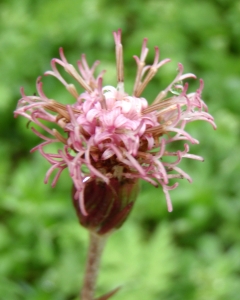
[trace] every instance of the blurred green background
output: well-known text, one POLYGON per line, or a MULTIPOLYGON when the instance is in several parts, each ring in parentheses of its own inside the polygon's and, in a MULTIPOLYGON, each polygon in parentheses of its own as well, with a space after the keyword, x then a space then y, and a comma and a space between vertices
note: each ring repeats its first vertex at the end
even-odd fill
MULTIPOLYGON (((133 212, 123 227, 110 238, 103 257, 97 292, 102 294, 119 285, 123 285, 122 290, 112 299, 167 300, 237 300, 240 296, 240 191, 239 186, 240 154, 240 2, 232 0, 207 0, 203 1, 185 0, 124 0, 120 1, 100 0, 1 0, 0 5, 0 126, 1 133, 0 150, 1 159, 0 168, 0 300, 76 300, 82 279, 87 247, 87 232, 79 226, 70 199, 71 182, 66 170, 54 189, 42 182, 49 165, 38 153, 30 154, 29 150, 41 141, 26 127, 27 121, 23 118, 13 119, 13 112, 20 97, 19 87, 24 85, 26 94, 36 93, 35 79, 50 67, 50 58, 59 57, 58 50, 60 46, 64 47, 66 57, 74 64, 79 58, 81 53, 86 53, 90 65, 97 59, 101 60, 101 68, 107 70, 104 84, 115 84, 115 61, 112 31, 122 28, 123 34, 126 85, 129 93, 133 84, 136 67, 132 55, 139 55, 143 37, 149 37, 149 62, 153 60, 155 44, 160 47, 162 58, 170 57, 173 62, 163 67, 148 87, 144 95, 151 102, 159 91, 164 88, 176 76, 177 62, 183 62, 186 72, 192 72, 206 81, 203 97, 219 128, 215 132, 208 123, 196 122, 188 126, 189 132, 200 141, 200 145, 191 147, 191 152, 205 157, 205 163, 184 160, 180 166, 193 177, 193 184, 181 181, 179 188, 171 192, 174 210, 171 214, 167 212, 163 191, 144 183, 133 212)), ((44 81, 46 93, 57 100, 66 98, 66 93, 53 77, 44 81)), ((193 91, 199 82, 191 82, 193 91)))

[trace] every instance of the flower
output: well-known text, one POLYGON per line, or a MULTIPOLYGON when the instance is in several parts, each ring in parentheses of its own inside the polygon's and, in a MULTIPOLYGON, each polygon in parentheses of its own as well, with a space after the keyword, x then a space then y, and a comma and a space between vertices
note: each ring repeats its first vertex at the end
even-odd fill
POLYGON ((189 153, 189 145, 185 142, 183 150, 170 151, 167 146, 177 141, 184 141, 194 144, 199 143, 185 129, 186 124, 196 120, 207 121, 216 129, 213 117, 207 112, 207 107, 201 98, 201 93, 203 89, 203 83, 201 79, 199 89, 193 93, 187 93, 188 85, 181 82, 188 78, 197 78, 193 73, 183 74, 183 66, 178 63, 178 73, 175 79, 163 90, 159 93, 151 105, 147 100, 140 95, 159 69, 170 61, 170 59, 159 60, 160 55, 158 47, 155 47, 155 57, 152 65, 146 65, 145 61, 148 53, 147 39, 143 40, 140 57, 134 56, 137 66, 136 77, 132 95, 128 95, 124 90, 123 49, 121 42, 121 29, 113 33, 116 47, 117 86, 103 86, 103 71, 97 76, 93 75, 100 61, 95 62, 90 68, 84 54, 78 62, 78 71, 66 60, 62 48, 60 48, 60 59, 53 59, 51 63, 52 69, 44 74, 54 76, 63 84, 74 99, 72 104, 65 105, 47 97, 43 91, 41 77, 37 81, 38 96, 26 96, 22 87, 21 92, 22 96, 15 111, 15 116, 21 115, 42 128, 47 133, 45 134, 32 127, 33 132, 43 140, 41 144, 32 149, 32 152, 38 150, 51 165, 46 175, 45 182, 48 182, 50 175, 57 170, 51 186, 55 186, 62 171, 67 167, 74 185, 74 198, 78 206, 78 212, 85 221, 91 208, 86 203, 84 196, 86 192, 89 196, 92 187, 99 183, 112 190, 113 195, 119 192, 119 188, 113 191, 118 182, 135 182, 139 179, 143 179, 156 187, 161 186, 167 201, 168 210, 172 212, 172 205, 168 191, 177 187, 178 183, 170 184, 170 180, 174 178, 184 178, 191 182, 191 178, 178 166, 183 157, 203 161, 202 157, 189 153), (57 65, 63 67, 65 71, 73 77, 78 85, 83 88, 85 92, 79 93, 75 85, 66 81, 57 69, 57 65), (58 153, 49 153, 45 150, 46 146, 53 143, 60 143, 58 153), (45 121, 53 125, 47 126, 45 121), (59 130, 54 127, 58 126, 59 130))

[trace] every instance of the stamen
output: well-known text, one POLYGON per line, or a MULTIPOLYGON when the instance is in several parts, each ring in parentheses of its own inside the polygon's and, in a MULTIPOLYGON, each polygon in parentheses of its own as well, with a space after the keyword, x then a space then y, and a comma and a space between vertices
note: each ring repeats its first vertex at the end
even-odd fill
POLYGON ((74 69, 73 65, 69 64, 65 66, 65 69, 72 77, 78 81, 78 82, 83 88, 84 89, 89 92, 90 92, 94 91, 92 89, 86 82, 77 72, 75 68, 74 69))
POLYGON ((64 144, 68 145, 67 144, 67 139, 60 134, 56 129, 52 129, 53 134, 58 140, 64 144))
POLYGON ((167 96, 167 92, 165 91, 161 91, 157 96, 153 102, 152 105, 156 104, 160 102, 167 96))
POLYGON ((140 58, 140 59, 136 56, 134 55, 133 57, 135 60, 137 64, 137 73, 134 85, 133 94, 133 95, 137 97, 138 92, 138 88, 141 82, 141 78, 143 73, 143 69, 145 65, 145 60, 148 52, 148 48, 146 47, 147 43, 147 38, 144 38, 143 42, 142 47, 140 58))
POLYGON ((151 67, 148 72, 143 82, 144 83, 139 84, 139 86, 137 90, 135 95, 136 97, 140 97, 140 96, 145 88, 146 88, 147 85, 154 76, 156 74, 157 70, 156 68, 152 67, 151 67))
POLYGON ((117 73, 118 89, 119 91, 124 92, 124 75, 123 56, 123 47, 121 43, 121 30, 120 28, 117 32, 113 32, 115 43, 116 59, 117 73))
POLYGON ((97 82, 98 86, 97 86, 100 99, 100 102, 103 109, 107 109, 107 106, 105 97, 102 91, 103 91, 102 86, 103 78, 101 77, 99 77, 97 82))
POLYGON ((159 53, 159 48, 157 47, 155 47, 155 57, 152 66, 147 66, 145 70, 143 72, 143 66, 137 57, 134 57, 137 62, 139 68, 141 68, 141 75, 140 79, 143 78, 144 73, 148 68, 148 72, 142 83, 140 83, 139 76, 139 71, 138 69, 137 76, 134 88, 134 95, 139 98, 143 91, 151 80, 155 75, 160 67, 169 62, 171 60, 169 59, 165 59, 159 62, 158 62, 160 54, 159 53))
POLYGON ((73 85, 75 84, 68 84, 66 87, 66 88, 73 96, 73 97, 77 99, 79 95, 77 91, 75 86, 73 85))
POLYGON ((148 133, 154 134, 158 134, 160 135, 164 134, 165 130, 164 131, 164 126, 162 125, 158 125, 160 126, 156 126, 151 128, 147 128, 145 132, 148 133))

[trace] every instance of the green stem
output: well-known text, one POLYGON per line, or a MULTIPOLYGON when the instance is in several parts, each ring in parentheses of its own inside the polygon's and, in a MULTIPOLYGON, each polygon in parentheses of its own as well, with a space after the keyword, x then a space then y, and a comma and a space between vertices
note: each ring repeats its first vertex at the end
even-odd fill
POLYGON ((97 278, 99 267, 101 256, 104 246, 107 237, 98 235, 96 233, 90 232, 89 239, 89 246, 88 255, 85 273, 82 290, 80 295, 80 299, 83 300, 94 300, 94 295, 97 278))

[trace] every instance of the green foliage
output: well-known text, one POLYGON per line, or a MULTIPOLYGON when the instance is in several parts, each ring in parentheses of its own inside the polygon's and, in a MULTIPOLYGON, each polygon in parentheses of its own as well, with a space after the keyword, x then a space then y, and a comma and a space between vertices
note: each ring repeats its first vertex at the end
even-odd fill
MULTIPOLYGON (((35 79, 50 67, 51 57, 59 57, 58 48, 63 46, 68 60, 75 63, 81 53, 86 53, 90 64, 100 58, 102 69, 106 69, 105 84, 115 84, 115 61, 112 31, 122 27, 123 34, 126 86, 130 93, 136 70, 132 54, 139 54, 143 37, 149 38, 149 62, 153 59, 155 45, 160 46, 162 58, 171 57, 172 63, 163 67, 143 95, 151 102, 159 91, 167 85, 175 75, 178 60, 184 64, 186 72, 193 72, 205 80, 204 98, 219 127, 215 133, 208 124, 198 122, 189 126, 190 133, 201 141, 200 145, 191 147, 191 152, 205 157, 205 163, 185 160, 180 167, 192 175, 193 183, 181 182, 178 189, 171 192, 174 208, 172 213, 168 214, 162 191, 144 183, 133 212, 126 224, 110 238, 104 253, 98 288, 99 295, 121 284, 123 288, 116 294, 115 299, 179 300, 183 299, 212 300, 239 299, 240 249, 240 196, 239 183, 240 161, 239 120, 240 68, 240 6, 238 1, 216 0, 207 1, 179 0, 138 0, 134 1, 84 0, 35 0, 3 0, 0 4, 0 126, 1 134, 0 153, 1 157, 0 170, 0 299, 15 300, 77 300, 82 279, 87 246, 87 232, 79 226, 70 199, 71 183, 66 170, 54 190, 43 182, 48 165, 38 153, 29 155, 29 150, 40 142, 27 126, 27 121, 21 118, 13 119, 13 111, 20 96, 19 88, 24 85, 27 95, 36 92, 35 79)), ((56 80, 48 78, 44 82, 47 95, 66 102, 66 95, 56 80)), ((198 82, 190 82, 197 88, 198 82)))

